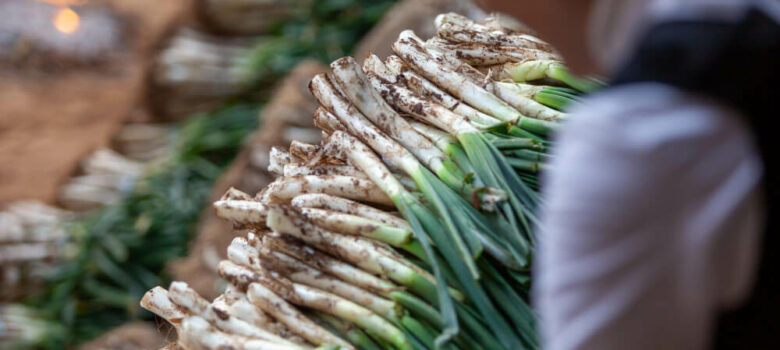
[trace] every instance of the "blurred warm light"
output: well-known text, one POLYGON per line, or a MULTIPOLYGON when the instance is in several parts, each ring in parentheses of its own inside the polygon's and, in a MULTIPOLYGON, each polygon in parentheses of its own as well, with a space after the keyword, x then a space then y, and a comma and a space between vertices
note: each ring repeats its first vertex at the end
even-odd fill
POLYGON ((80 21, 78 14, 69 7, 63 7, 55 16, 54 21, 54 25, 56 29, 63 33, 68 34, 72 33, 78 29, 80 21))
POLYGON ((39 0, 39 1, 59 6, 76 6, 85 4, 88 0, 39 0))

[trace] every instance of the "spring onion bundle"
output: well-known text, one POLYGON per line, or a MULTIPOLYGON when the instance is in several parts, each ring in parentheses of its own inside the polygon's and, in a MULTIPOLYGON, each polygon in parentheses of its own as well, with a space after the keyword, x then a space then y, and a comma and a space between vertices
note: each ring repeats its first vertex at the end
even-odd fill
POLYGON ((219 216, 250 232, 244 237, 236 237, 228 249, 228 259, 219 265, 219 274, 230 283, 225 294, 210 303, 177 281, 167 291, 159 287, 148 292, 141 304, 171 322, 179 333, 178 347, 191 348, 234 347, 238 349, 532 349, 538 348, 534 313, 527 303, 538 197, 538 173, 544 170, 551 144, 547 136, 568 117, 563 110, 578 101, 582 86, 560 79, 552 86, 534 84, 540 82, 550 83, 556 74, 525 75, 521 82, 501 80, 500 74, 525 63, 554 61, 563 68, 559 55, 546 43, 526 33, 499 27, 496 21, 477 23, 452 13, 437 17, 438 36, 425 42, 408 31, 402 33, 386 61, 370 54, 361 66, 350 56, 331 63, 332 72, 315 76, 309 86, 320 105, 313 119, 326 138, 318 145, 295 141, 288 150, 277 148, 271 151, 269 170, 280 177, 254 197, 231 188, 214 206, 219 216))

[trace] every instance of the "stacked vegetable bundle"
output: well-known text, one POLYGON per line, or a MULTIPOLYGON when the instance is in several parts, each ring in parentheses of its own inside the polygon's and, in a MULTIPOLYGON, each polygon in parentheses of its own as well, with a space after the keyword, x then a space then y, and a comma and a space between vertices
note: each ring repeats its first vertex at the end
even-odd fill
POLYGON ((269 169, 280 177, 254 197, 233 189, 214 205, 218 215, 251 232, 234 240, 228 250, 228 260, 220 263, 218 272, 231 283, 225 293, 210 304, 181 282, 149 291, 142 301, 144 307, 167 319, 179 332, 179 345, 188 348, 284 349, 341 347, 351 349, 520 349, 537 347, 533 312, 526 302, 534 243, 535 210, 538 203, 536 175, 547 158, 548 136, 566 116, 561 110, 577 99, 578 91, 590 89, 595 83, 570 76, 551 46, 530 35, 495 26, 493 22, 477 23, 453 13, 437 17, 438 36, 425 42, 406 30, 392 46, 395 53, 384 62, 372 54, 361 67, 350 56, 334 61, 331 73, 314 76, 309 87, 321 105, 314 118, 325 139, 319 146, 294 141, 288 150, 273 149, 269 169), (532 80, 555 86, 525 84, 532 80))

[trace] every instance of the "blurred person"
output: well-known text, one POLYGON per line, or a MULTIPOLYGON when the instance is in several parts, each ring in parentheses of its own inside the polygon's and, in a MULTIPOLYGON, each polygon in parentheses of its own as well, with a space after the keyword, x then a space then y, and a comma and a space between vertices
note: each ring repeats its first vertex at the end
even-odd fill
POLYGON ((540 326, 546 349, 780 349, 778 234, 780 171, 771 140, 778 132, 778 112, 772 108, 777 91, 780 42, 780 0, 554 0, 536 1, 484 0, 483 6, 517 16, 560 50, 573 70, 587 74, 599 73, 611 80, 611 86, 588 97, 573 113, 557 135, 556 154, 543 183, 544 204, 535 272, 534 303, 540 315, 540 326))

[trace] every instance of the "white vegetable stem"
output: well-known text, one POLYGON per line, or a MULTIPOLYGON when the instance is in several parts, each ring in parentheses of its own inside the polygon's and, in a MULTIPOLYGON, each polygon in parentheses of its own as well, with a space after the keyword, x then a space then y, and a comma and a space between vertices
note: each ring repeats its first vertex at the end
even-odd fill
POLYGON ((269 156, 269 165, 267 170, 271 173, 280 176, 283 172, 283 166, 289 163, 296 162, 300 162, 301 160, 291 154, 287 151, 280 147, 272 147, 269 156))
POLYGON ((321 129, 330 133, 339 130, 343 131, 346 129, 344 127, 334 115, 325 109, 320 107, 315 111, 314 124, 321 129))
POLYGON ((505 122, 515 123, 521 116, 519 112, 483 88, 472 82, 462 75, 443 65, 435 59, 427 52, 422 43, 411 30, 406 30, 400 34, 399 38, 393 45, 394 52, 416 71, 455 96, 481 111, 505 122))
MULTIPOLYGON (((235 245, 231 243, 232 253, 231 258, 235 258, 237 254, 243 256, 238 258, 244 264, 252 264, 254 279, 260 284, 291 303, 315 309, 329 313, 350 321, 402 349, 410 348, 403 333, 386 320, 370 310, 343 298, 303 284, 293 282, 277 274, 271 273, 250 258, 251 250, 247 249, 248 245, 234 241, 235 245)), ((304 277, 299 271, 294 271, 297 278, 334 288, 355 298, 365 298, 372 295, 364 291, 358 292, 345 283, 336 284, 334 278, 327 281, 314 281, 313 276, 304 277)), ((397 318, 394 303, 380 298, 376 297, 372 300, 373 306, 383 311, 388 318, 397 318)), ((273 262, 278 260, 266 256, 263 262, 273 262)), ((280 264, 274 266, 279 268, 280 264)))
POLYGON ((262 264, 266 269, 278 272, 294 282, 320 289, 347 299, 371 310, 391 322, 397 322, 400 318, 400 307, 394 302, 328 275, 308 266, 294 258, 278 252, 273 252, 268 249, 260 249, 259 254, 262 264))
POLYGON ((269 235, 262 236, 262 245, 276 251, 292 256, 317 270, 325 272, 351 284, 367 290, 382 294, 391 292, 398 287, 390 281, 379 278, 374 275, 338 259, 307 246, 289 236, 269 235))
POLYGON ((267 206, 257 201, 251 200, 238 200, 224 199, 217 201, 213 204, 217 217, 243 226, 254 227, 264 227, 266 219, 267 206))
POLYGON ((435 173, 439 173, 444 167, 442 161, 447 157, 427 139, 415 130, 386 103, 375 89, 369 84, 359 66, 352 57, 345 57, 334 61, 331 65, 335 79, 341 90, 360 112, 389 136, 409 150, 424 164, 435 173))
POLYGON ((217 268, 221 276, 241 289, 245 289, 249 301, 285 325, 291 330, 313 344, 319 345, 332 344, 344 346, 348 349, 354 349, 349 343, 334 335, 311 320, 281 297, 260 283, 254 283, 261 280, 263 276, 249 269, 228 261, 222 261, 217 268))
POLYGON ((449 94, 448 92, 444 91, 427 79, 419 75, 406 65, 398 56, 393 55, 388 57, 385 63, 389 70, 397 76, 397 81, 404 84, 409 88, 421 95, 431 100, 440 104, 456 113, 466 117, 474 125, 481 128, 491 127, 497 124, 501 123, 501 121, 472 107, 449 94))
POLYGON ((306 160, 311 159, 317 152, 319 148, 317 145, 310 144, 302 141, 293 140, 290 145, 289 151, 292 155, 301 159, 306 160))
POLYGON ((266 187, 261 198, 262 203, 269 203, 274 198, 285 200, 289 200, 300 194, 307 193, 324 193, 356 200, 374 203, 382 205, 393 205, 392 200, 371 181, 361 178, 337 175, 308 175, 304 176, 285 177, 277 179, 266 187))
POLYGON ((299 345, 293 345, 277 343, 223 332, 217 329, 210 324, 204 318, 196 316, 192 316, 183 320, 181 330, 179 336, 181 345, 188 349, 226 349, 249 350, 287 350, 306 349, 309 347, 303 347, 299 345))
POLYGON ((306 349, 296 344, 262 328, 253 325, 249 323, 231 316, 226 310, 215 307, 199 295, 184 282, 172 282, 169 288, 169 297, 174 303, 190 312, 203 318, 213 324, 222 331, 247 337, 261 339, 281 344, 285 344, 298 349, 306 349))
POLYGON ((448 40, 459 42, 476 42, 491 45, 499 45, 538 49, 552 52, 552 47, 540 39, 530 35, 524 34, 509 34, 505 32, 491 29, 490 27, 477 23, 461 15, 453 13, 439 14, 435 20, 438 35, 448 40))
POLYGON ((323 229, 309 222, 303 218, 289 206, 281 205, 272 207, 269 212, 268 224, 275 232, 290 235, 297 238, 314 247, 355 265, 369 272, 384 275, 391 280, 408 287, 429 300, 436 298, 435 278, 382 245, 364 238, 337 234, 323 229))
POLYGON ((336 175, 347 176, 366 179, 366 176, 358 169, 349 165, 327 164, 318 164, 314 166, 311 166, 299 163, 292 163, 284 166, 284 176, 286 177, 312 175, 336 175))
POLYGON ((261 246, 257 248, 253 246, 244 238, 236 237, 228 248, 228 255, 230 260, 238 264, 260 271, 266 270, 273 271, 295 282, 321 289, 348 299, 370 309, 391 321, 397 321, 399 309, 395 302, 385 299, 358 287, 334 278, 306 265, 294 258, 279 252, 273 251, 267 247, 261 246))
POLYGON ((561 60, 560 55, 546 51, 537 49, 508 46, 489 45, 481 43, 468 42, 464 43, 455 43, 442 40, 438 40, 433 43, 434 47, 439 50, 451 52, 457 57, 469 64, 478 67, 497 65, 508 63, 513 63, 531 60, 561 60))
POLYGON ((400 247, 411 240, 412 236, 412 232, 406 229, 389 226, 381 222, 353 215, 328 210, 309 208, 301 208, 300 213, 319 226, 332 231, 353 235, 357 235, 387 243, 393 246, 400 247))
POLYGON ((175 306, 168 296, 168 291, 161 287, 158 286, 146 292, 141 300, 140 305, 144 308, 168 321, 170 324, 178 329, 181 325, 181 320, 193 314, 188 311, 175 306))
POLYGON ((418 119, 447 131, 452 135, 457 136, 463 133, 478 133, 479 131, 462 117, 441 105, 424 98, 405 87, 398 84, 394 84, 382 78, 376 73, 382 69, 381 62, 376 59, 369 58, 366 62, 366 67, 369 71, 368 78, 374 87, 381 92, 388 102, 400 110, 413 116, 418 119))
POLYGON ((292 333, 287 327, 273 319, 248 301, 246 294, 236 290, 226 290, 223 294, 212 302, 214 306, 228 310, 228 313, 232 316, 261 328, 266 329, 284 338, 299 344, 305 344, 305 340, 292 333))
POLYGON ((368 144, 382 156, 383 162, 396 169, 405 169, 410 166, 415 167, 420 165, 417 159, 406 149, 383 133, 378 127, 373 124, 351 103, 344 97, 332 83, 327 75, 319 74, 313 78, 310 84, 310 89, 321 105, 333 114, 341 123, 349 134, 354 135, 368 144))
POLYGON ((515 88, 513 83, 497 82, 493 81, 492 77, 486 76, 460 59, 456 52, 444 50, 437 50, 437 39, 432 39, 425 43, 426 48, 433 48, 427 51, 433 56, 440 59, 443 64, 466 77, 473 83, 482 85, 488 91, 492 92, 497 97, 505 102, 527 117, 549 121, 553 121, 565 118, 565 113, 560 112, 546 106, 526 96, 521 89, 515 88))
POLYGON ((395 215, 389 213, 364 204, 340 197, 324 194, 301 194, 292 199, 291 204, 294 206, 304 208, 316 208, 337 211, 378 221, 391 226, 411 230, 409 224, 403 219, 395 215))

